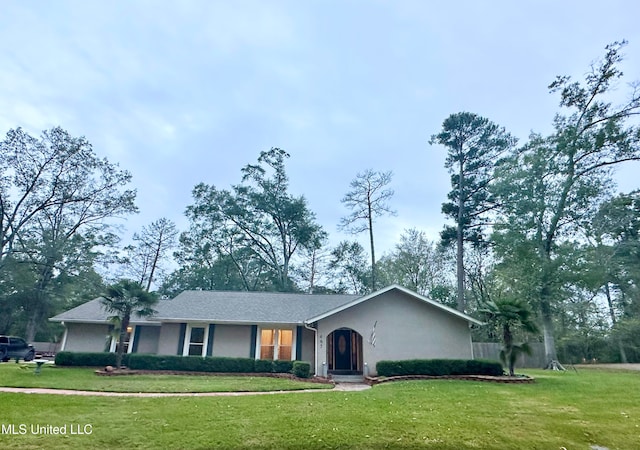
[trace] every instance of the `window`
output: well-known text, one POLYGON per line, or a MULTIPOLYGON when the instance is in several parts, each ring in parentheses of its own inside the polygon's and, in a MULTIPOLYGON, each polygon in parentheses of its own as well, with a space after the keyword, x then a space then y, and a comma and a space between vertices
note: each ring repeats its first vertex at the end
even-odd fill
POLYGON ((192 356, 206 356, 207 352, 207 341, 209 333, 209 328, 205 325, 188 325, 185 331, 184 342, 184 347, 182 347, 182 354, 192 356))
POLYGON ((27 343, 21 338, 10 338, 9 343, 10 341, 9 345, 13 347, 22 348, 27 347, 27 343))
POLYGON ((205 331, 204 327, 192 327, 191 329, 189 345, 188 355, 193 356, 191 355, 200 356, 203 354, 204 342, 204 337, 205 331))
POLYGON ((293 346, 293 330, 287 329, 262 329, 260 337, 260 359, 274 360, 278 359, 285 360, 292 360, 293 354, 292 350, 293 346))
POLYGON ((292 348, 293 334, 292 330, 278 330, 278 337, 279 335, 278 344, 278 355, 276 359, 288 360, 292 360, 292 348))
MULTIPOLYGON (((127 331, 125 335, 125 339, 123 343, 124 348, 123 353, 131 353, 132 348, 133 346, 131 345, 134 332, 135 326, 128 326, 127 331)), ((120 335, 116 328, 115 335, 111 335, 111 341, 109 345, 109 352, 117 352, 118 350, 120 335)))
POLYGON ((260 359, 274 359, 275 353, 275 330, 261 330, 261 338, 260 359))

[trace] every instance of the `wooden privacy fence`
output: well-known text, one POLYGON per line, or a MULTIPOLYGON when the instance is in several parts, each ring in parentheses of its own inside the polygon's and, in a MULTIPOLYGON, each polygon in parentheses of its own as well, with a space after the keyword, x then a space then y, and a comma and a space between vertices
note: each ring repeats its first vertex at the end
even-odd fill
MULTIPOLYGON (((516 368, 543 368, 547 365, 548 361, 545 361, 544 343, 530 343, 529 345, 532 350, 532 355, 521 355, 516 362, 516 368)), ((474 359, 482 359, 500 361, 499 355, 503 345, 499 343, 475 342, 473 344, 474 359)))

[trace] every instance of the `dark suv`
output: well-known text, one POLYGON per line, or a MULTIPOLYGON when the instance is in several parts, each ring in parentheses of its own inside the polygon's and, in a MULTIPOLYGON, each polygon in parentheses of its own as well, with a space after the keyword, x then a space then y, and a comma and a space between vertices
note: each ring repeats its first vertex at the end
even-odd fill
POLYGON ((28 344, 25 340, 19 337, 9 336, 0 336, 0 361, 7 361, 12 358, 18 359, 22 359, 26 361, 30 361, 34 359, 35 355, 35 350, 33 346, 28 344))

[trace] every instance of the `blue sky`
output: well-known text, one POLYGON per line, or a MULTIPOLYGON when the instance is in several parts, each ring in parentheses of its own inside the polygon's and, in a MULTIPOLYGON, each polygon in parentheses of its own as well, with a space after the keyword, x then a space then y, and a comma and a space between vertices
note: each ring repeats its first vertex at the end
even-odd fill
MULTIPOLYGON (((531 131, 549 132, 559 99, 546 90, 557 74, 580 78, 611 41, 626 39, 625 82, 640 80, 640 3, 632 1, 483 1, 204 1, 36 1, 3 3, 0 13, 0 133, 19 126, 34 134, 58 124, 73 134, 87 137, 98 154, 132 172, 141 213, 126 222, 130 234, 159 217, 169 217, 185 230, 184 210, 191 202, 191 188, 201 181, 224 188, 240 181, 240 169, 270 147, 281 147, 291 154, 287 167, 293 194, 304 195, 334 244, 345 237, 335 230, 340 217, 347 213, 340 201, 354 175, 366 169, 392 170, 396 216, 377 221, 378 254, 390 250, 404 228, 422 228, 435 240, 445 220, 439 211, 449 189, 449 177, 444 167, 444 149, 427 145, 448 115, 462 110, 480 114, 505 127, 523 142, 531 131)), ((618 172, 621 191, 639 188, 637 163, 618 172)))

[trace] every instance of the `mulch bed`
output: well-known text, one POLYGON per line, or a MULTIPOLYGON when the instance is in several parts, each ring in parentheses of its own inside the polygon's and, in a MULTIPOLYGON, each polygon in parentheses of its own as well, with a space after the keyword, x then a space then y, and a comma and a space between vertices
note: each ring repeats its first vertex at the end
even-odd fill
POLYGON ((265 377, 287 379, 297 381, 326 384, 336 384, 332 381, 322 377, 301 378, 297 377, 292 374, 284 373, 234 373, 212 372, 175 371, 169 370, 136 370, 125 368, 118 369, 112 368, 110 369, 105 368, 94 371, 98 376, 118 376, 141 375, 179 375, 202 376, 235 376, 258 377, 265 377))
MULTIPOLYGON (((321 377, 300 378, 288 373, 233 373, 211 372, 174 371, 168 370, 135 370, 126 368, 116 369, 112 368, 110 369, 104 368, 95 371, 96 375, 103 376, 153 375, 180 375, 203 376, 235 376, 266 377, 288 379, 296 381, 308 382, 326 384, 335 384, 335 382, 329 379, 321 377)), ((419 380, 457 380, 478 381, 498 383, 517 384, 535 383, 535 379, 531 377, 522 375, 513 377, 505 376, 471 375, 454 375, 438 376, 416 375, 407 375, 405 376, 379 377, 365 377, 364 382, 370 385, 396 381, 419 380)))
POLYGON ((457 380, 478 381, 500 383, 519 384, 534 383, 535 379, 528 376, 517 376, 513 377, 507 376, 468 375, 427 376, 426 375, 409 375, 405 376, 379 377, 366 377, 365 382, 371 385, 395 381, 418 380, 435 380, 442 379, 457 380))

